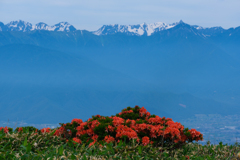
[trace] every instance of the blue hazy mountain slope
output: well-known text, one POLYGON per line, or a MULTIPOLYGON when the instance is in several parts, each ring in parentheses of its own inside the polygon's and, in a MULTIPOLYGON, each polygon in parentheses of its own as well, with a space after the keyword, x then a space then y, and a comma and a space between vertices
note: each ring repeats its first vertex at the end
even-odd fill
POLYGON ((161 116, 171 117, 176 120, 183 119, 186 115, 191 116, 195 114, 211 113, 228 114, 238 113, 235 106, 214 101, 197 98, 189 94, 176 94, 163 91, 159 87, 155 87, 148 83, 141 81, 136 78, 126 76, 112 69, 107 69, 89 60, 83 56, 74 56, 65 53, 31 45, 16 44, 0 47, 1 52, 0 56, 1 66, 1 96, 0 105, 2 109, 1 115, 1 119, 6 121, 9 119, 12 121, 23 120, 33 123, 53 123, 69 121, 74 117, 86 119, 95 114, 110 115, 117 113, 122 107, 133 106, 137 104, 148 108, 151 112, 161 116))
POLYGON ((132 89, 136 88, 140 86, 144 86, 144 83, 132 77, 111 69, 108 69, 82 56, 73 56, 63 52, 47 49, 38 46, 23 44, 13 44, 0 47, 0 74, 1 78, 0 83, 2 84, 37 85, 50 86, 73 85, 77 86, 81 85, 86 86, 97 88, 104 88, 111 87, 113 90, 115 87, 120 88, 128 87, 132 89))
POLYGON ((239 80, 240 63, 239 54, 240 49, 238 43, 237 35, 240 33, 237 30, 233 33, 235 37, 230 37, 226 33, 224 37, 213 37, 207 40, 204 36, 197 34, 197 30, 186 24, 182 23, 171 29, 156 33, 149 37, 129 36, 122 34, 118 35, 118 34, 101 37, 105 47, 103 47, 99 52, 89 49, 81 53, 101 64, 126 73, 135 77, 143 79, 156 85, 164 88, 173 92, 188 92, 204 98, 213 98, 220 101, 224 101, 228 103, 233 103, 238 104, 240 101, 235 97, 239 97, 239 80), (111 38, 111 41, 104 40, 111 38), (107 44, 112 42, 112 46, 107 44), (231 44, 230 48, 227 44, 231 44), (231 43, 228 41, 235 41, 231 43))
POLYGON ((1 117, 0 121, 25 121, 29 123, 53 123, 68 122, 75 118, 79 118, 86 120, 92 116, 98 114, 108 116, 114 115, 119 112, 124 108, 128 106, 134 107, 137 104, 146 108, 150 113, 158 115, 172 118, 176 121, 184 120, 187 117, 191 117, 197 114, 220 114, 222 115, 235 114, 239 113, 235 106, 228 105, 211 100, 200 99, 189 94, 176 94, 168 92, 155 91, 116 91, 112 90, 110 91, 94 89, 90 89, 86 87, 80 87, 76 88, 71 86, 47 87, 41 85, 37 86, 19 85, 12 85, 10 86, 1 86, 0 97, 1 117))
POLYGON ((91 32, 78 30, 66 32, 39 30, 25 32, 7 31, 0 32, 0 87, 5 89, 1 91, 0 108, 7 108, 1 113, 5 120, 9 117, 14 118, 22 114, 22 120, 34 121, 34 117, 43 117, 44 114, 48 114, 42 121, 51 123, 50 115, 56 114, 56 121, 66 115, 66 120, 76 117, 85 119, 94 114, 114 114, 124 107, 138 105, 144 106, 158 115, 179 119, 196 114, 208 114, 212 113, 227 114, 239 113, 240 94, 240 45, 240 27, 225 30, 219 27, 207 29, 201 29, 195 26, 180 22, 171 28, 154 32, 149 36, 145 34, 141 36, 118 32, 112 34, 96 35, 91 32))

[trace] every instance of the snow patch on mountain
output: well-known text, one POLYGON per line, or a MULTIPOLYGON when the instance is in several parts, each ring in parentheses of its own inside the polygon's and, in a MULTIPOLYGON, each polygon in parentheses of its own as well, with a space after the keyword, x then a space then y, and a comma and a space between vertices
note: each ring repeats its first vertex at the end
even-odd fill
POLYGON ((157 31, 161 31, 164 30, 169 29, 175 26, 177 23, 171 24, 167 24, 162 22, 158 22, 156 23, 146 24, 146 29, 148 37, 149 36, 155 32, 157 31))
MULTIPOLYGON (((225 31, 226 30, 221 27, 216 27, 206 28, 196 25, 189 25, 185 23, 182 20, 176 23, 168 24, 162 22, 150 23, 151 24, 144 23, 136 25, 120 25, 118 24, 104 25, 96 31, 91 32, 96 35, 111 35, 120 33, 124 33, 130 36, 132 35, 143 36, 150 36, 158 32, 170 29, 176 26, 177 28, 181 27, 195 34, 205 38, 211 36, 216 35, 225 31)), ((16 21, 12 21, 9 23, 5 25, 4 23, 0 22, 0 31, 16 31, 25 32, 38 30, 53 31, 67 32, 76 30, 76 28, 67 22, 61 22, 52 26, 50 26, 45 23, 41 22, 36 24, 37 25, 32 25, 31 23, 20 20, 16 21)), ((238 27, 236 28, 230 28, 233 30, 237 29, 238 27)), ((81 30, 81 34, 83 34, 82 32, 81 30)))
POLYGON ((164 30, 169 29, 177 25, 179 23, 168 24, 161 22, 155 22, 157 23, 152 23, 148 24, 144 23, 137 25, 120 25, 116 24, 112 25, 105 25, 101 27, 101 28, 96 31, 93 31, 93 34, 98 35, 103 35, 119 33, 126 33, 130 35, 138 35, 140 36, 145 34, 148 36, 149 36, 158 31, 160 31, 164 30))
POLYGON ((45 23, 41 22, 33 26, 31 30, 52 30, 50 29, 52 28, 45 23))
POLYGON ((193 26, 194 28, 198 30, 204 29, 206 29, 200 26, 193 26))
POLYGON ((75 27, 70 24, 66 22, 61 22, 52 26, 49 26, 45 23, 41 22, 35 25, 32 25, 31 23, 20 20, 16 21, 12 21, 9 23, 5 25, 3 23, 3 26, 0 26, 0 31, 20 31, 24 32, 36 30, 40 30, 55 31, 75 31, 76 29, 75 27))
POLYGON ((68 31, 72 30, 71 27, 73 27, 73 26, 66 22, 61 22, 59 23, 54 26, 54 31, 68 31))
POLYGON ((20 20, 16 21, 12 21, 6 25, 8 29, 8 31, 21 31, 25 32, 31 29, 32 28, 32 24, 31 23, 20 20))

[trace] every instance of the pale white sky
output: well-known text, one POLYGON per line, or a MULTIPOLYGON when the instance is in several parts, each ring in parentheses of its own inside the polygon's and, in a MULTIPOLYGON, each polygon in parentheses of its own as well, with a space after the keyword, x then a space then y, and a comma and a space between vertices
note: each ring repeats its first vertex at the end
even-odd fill
POLYGON ((49 25, 53 25, 59 22, 66 21, 73 25, 78 29, 85 29, 91 31, 96 30, 105 24, 139 24, 144 22, 149 23, 159 22, 172 23, 180 21, 181 19, 186 23, 193 25, 198 25, 205 27, 222 26, 223 28, 227 28, 240 26, 240 0, 0 0, 0 21, 6 24, 14 20, 18 20, 20 19, 35 24, 39 22, 44 22, 49 25))

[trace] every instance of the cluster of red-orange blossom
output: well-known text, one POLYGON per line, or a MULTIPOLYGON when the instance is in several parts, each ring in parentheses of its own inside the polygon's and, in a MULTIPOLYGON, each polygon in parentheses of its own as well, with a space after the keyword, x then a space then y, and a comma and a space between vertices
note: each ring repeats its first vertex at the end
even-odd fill
MULTIPOLYGON (((52 130, 48 127, 49 128, 44 128, 39 131, 42 133, 51 133, 52 130)), ((0 131, 2 131, 3 129, 4 133, 8 133, 9 132, 9 128, 7 126, 5 127, 0 127, 0 131)), ((21 133, 22 131, 23 133, 23 127, 19 127, 17 130, 17 132, 21 133)), ((38 131, 38 130, 37 128, 35 131, 36 135, 38 131)))
MULTIPOLYGON (((105 128, 105 132, 108 133, 103 140, 108 143, 116 141, 118 143, 123 136, 127 136, 129 140, 134 139, 138 142, 141 142, 144 146, 150 143, 153 144, 154 142, 150 140, 160 137, 172 139, 176 143, 180 142, 184 143, 190 139, 198 141, 203 139, 202 134, 194 129, 188 130, 191 136, 187 136, 184 132, 184 127, 180 123, 176 122, 169 118, 164 118, 166 117, 161 118, 158 116, 150 117, 151 114, 143 107, 139 109, 139 117, 145 117, 146 123, 137 123, 140 119, 135 120, 127 119, 126 120, 120 117, 114 116, 109 117, 112 121, 112 125, 110 124, 105 128), (140 137, 138 136, 139 133, 144 133, 148 136, 140 137), (114 136, 109 136, 112 135, 114 134, 114 136)), ((72 140, 81 144, 82 142, 80 136, 87 134, 89 137, 87 141, 91 139, 94 141, 88 145, 92 145, 98 142, 98 136, 94 131, 95 128, 100 125, 100 119, 105 119, 105 117, 99 115, 96 115, 96 117, 101 118, 93 120, 91 117, 88 121, 84 122, 80 119, 73 119, 71 123, 75 122, 78 123, 76 136, 72 140)), ((64 129, 64 125, 57 130, 54 135, 58 136, 64 133, 64 129)), ((124 110, 118 114, 120 115, 133 113, 133 110, 124 110)))
MULTIPOLYGON (((161 118, 158 116, 152 116, 144 107, 140 108, 137 106, 134 108, 137 109, 140 119, 132 120, 134 119, 124 119, 119 116, 129 114, 133 113, 133 109, 127 110, 125 109, 116 116, 109 117, 111 121, 106 127, 104 131, 106 135, 103 140, 108 143, 113 142, 119 142, 123 137, 127 137, 129 140, 134 139, 138 142, 140 142, 144 145, 153 144, 156 139, 160 137, 166 139, 170 139, 177 144, 178 142, 185 143, 186 141, 193 140, 198 141, 203 139, 203 135, 195 129, 184 131, 184 126, 177 122, 175 122, 170 118, 164 118, 166 117, 161 118), (139 137, 140 133, 142 133, 146 136, 139 137), (140 120, 144 120, 144 124, 142 121, 140 120), (188 134, 185 133, 188 132, 188 134)), ((88 136, 87 142, 92 139, 92 142, 88 145, 90 146, 98 142, 99 135, 94 132, 94 129, 100 125, 100 121, 106 119, 104 116, 96 115, 97 119, 89 118, 85 123, 80 119, 73 119, 70 124, 77 123, 77 127, 75 128, 76 132, 76 136, 72 140, 77 143, 82 144, 81 136, 86 135, 88 136)), ((72 131, 65 129, 66 124, 64 124, 54 132, 54 136, 60 136, 66 134, 72 135, 72 131)), ((50 133, 53 131, 49 128, 44 128, 39 131, 42 133, 50 133)), ((4 130, 4 133, 8 133, 9 131, 7 127, 0 127, 0 131, 4 130)), ((18 128, 18 132, 23 132, 23 127, 18 128)), ((36 135, 38 131, 36 128, 36 135)))

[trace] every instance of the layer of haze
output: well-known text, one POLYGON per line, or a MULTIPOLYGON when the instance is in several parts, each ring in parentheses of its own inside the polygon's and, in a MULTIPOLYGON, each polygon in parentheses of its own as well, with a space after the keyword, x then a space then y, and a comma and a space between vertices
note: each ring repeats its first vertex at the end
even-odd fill
POLYGON ((83 0, 51 0, 53 1, 45 0, 40 0, 36 1, 28 0, 0 0, 0 21, 6 24, 14 20, 23 20, 35 24, 39 22, 44 22, 49 25, 53 25, 59 22, 66 21, 74 25, 77 29, 96 30, 104 24, 139 24, 144 22, 149 23, 159 22, 172 23, 182 20, 187 23, 193 25, 199 25, 205 27, 221 26, 226 29, 232 27, 236 27, 240 25, 240 0, 180 0, 130 0, 83 0))

